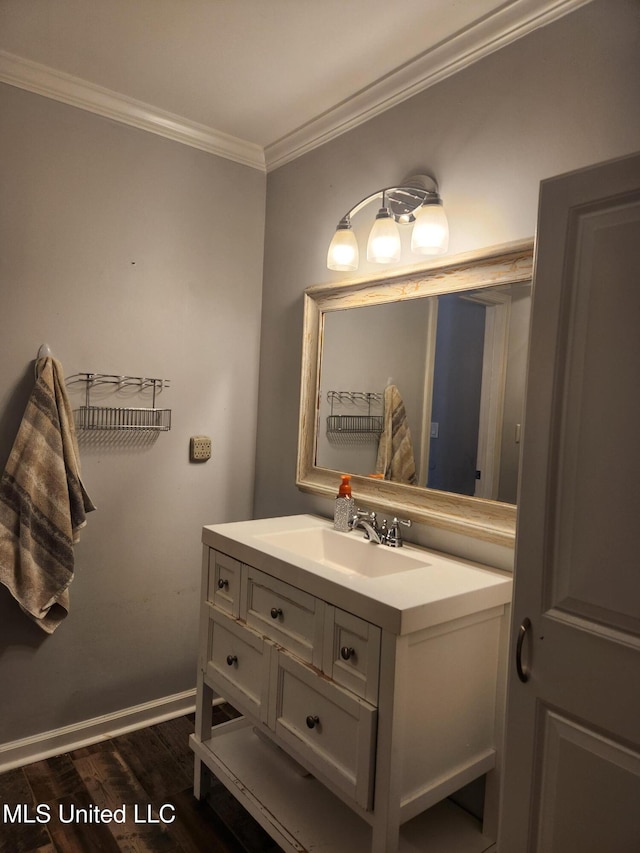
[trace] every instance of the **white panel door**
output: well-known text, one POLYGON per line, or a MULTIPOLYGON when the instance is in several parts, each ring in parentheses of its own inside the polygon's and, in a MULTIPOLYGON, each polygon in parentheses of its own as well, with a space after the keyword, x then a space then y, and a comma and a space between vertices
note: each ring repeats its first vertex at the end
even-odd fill
POLYGON ((518 524, 503 790, 498 848, 503 853, 636 853, 640 850, 640 154, 543 182, 541 189, 518 524))

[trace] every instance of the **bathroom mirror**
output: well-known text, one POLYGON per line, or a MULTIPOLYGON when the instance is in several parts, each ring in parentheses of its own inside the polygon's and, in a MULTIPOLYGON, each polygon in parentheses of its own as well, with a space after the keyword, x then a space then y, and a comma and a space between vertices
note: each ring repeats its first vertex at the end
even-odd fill
POLYGON ((533 255, 532 239, 477 252, 435 260, 421 266, 376 276, 311 287, 305 293, 297 484, 300 489, 333 498, 341 473, 352 473, 355 501, 363 506, 512 547, 515 534, 515 505, 528 333, 533 255), (387 479, 380 479, 377 455, 384 418, 384 394, 392 385, 400 395, 412 441, 414 479, 405 471, 387 471, 387 479))

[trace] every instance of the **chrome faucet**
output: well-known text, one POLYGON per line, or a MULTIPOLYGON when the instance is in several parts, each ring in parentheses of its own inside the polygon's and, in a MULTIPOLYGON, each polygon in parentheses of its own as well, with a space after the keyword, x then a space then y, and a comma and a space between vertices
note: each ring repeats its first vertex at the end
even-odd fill
POLYGON ((376 544, 382 544, 384 540, 383 538, 384 534, 378 525, 376 513, 357 510, 350 520, 349 525, 350 529, 354 530, 358 527, 362 527, 365 532, 365 538, 376 544))
POLYGON ((387 526, 387 520, 383 518, 379 524, 375 512, 369 512, 362 510, 357 510, 349 522, 349 529, 354 530, 361 526, 365 532, 365 538, 375 544, 382 544, 396 548, 402 547, 403 541, 401 533, 401 526, 411 527, 411 521, 400 519, 394 517, 390 527, 387 526))

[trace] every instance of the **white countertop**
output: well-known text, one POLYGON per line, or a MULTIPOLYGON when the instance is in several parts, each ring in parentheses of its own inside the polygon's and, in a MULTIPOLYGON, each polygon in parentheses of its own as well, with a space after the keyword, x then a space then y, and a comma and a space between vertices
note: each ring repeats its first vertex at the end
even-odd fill
MULTIPOLYGON (((512 595, 512 577, 510 573, 406 543, 401 551, 423 558, 425 565, 408 571, 376 577, 345 573, 313 559, 303 557, 260 537, 286 531, 302 531, 316 526, 334 527, 331 520, 312 515, 297 515, 207 526, 203 528, 202 540, 204 544, 308 592, 330 603, 396 634, 406 634, 509 603, 512 595)), ((363 530, 358 530, 336 535, 362 538, 363 530)), ((370 544, 366 547, 385 548, 389 546, 370 544)))

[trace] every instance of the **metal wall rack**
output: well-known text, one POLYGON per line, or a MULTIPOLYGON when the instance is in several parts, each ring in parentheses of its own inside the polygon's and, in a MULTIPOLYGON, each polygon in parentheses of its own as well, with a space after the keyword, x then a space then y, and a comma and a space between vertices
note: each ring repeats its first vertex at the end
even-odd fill
POLYGON ((67 379, 67 384, 78 382, 86 382, 85 404, 75 411, 77 428, 83 430, 131 430, 168 431, 171 427, 171 409, 156 408, 156 395, 170 385, 170 380, 164 379, 93 373, 77 373, 67 379), (140 391, 152 389, 152 408, 134 407, 117 407, 91 405, 91 390, 102 385, 115 385, 117 390, 131 387, 140 391))
POLYGON ((327 391, 327 400, 331 406, 330 414, 327 418, 327 435, 344 434, 365 434, 380 435, 383 429, 383 416, 371 414, 372 405, 381 405, 384 398, 383 392, 339 391, 327 391), (367 414, 334 414, 334 405, 357 405, 366 403, 367 409, 367 414))

